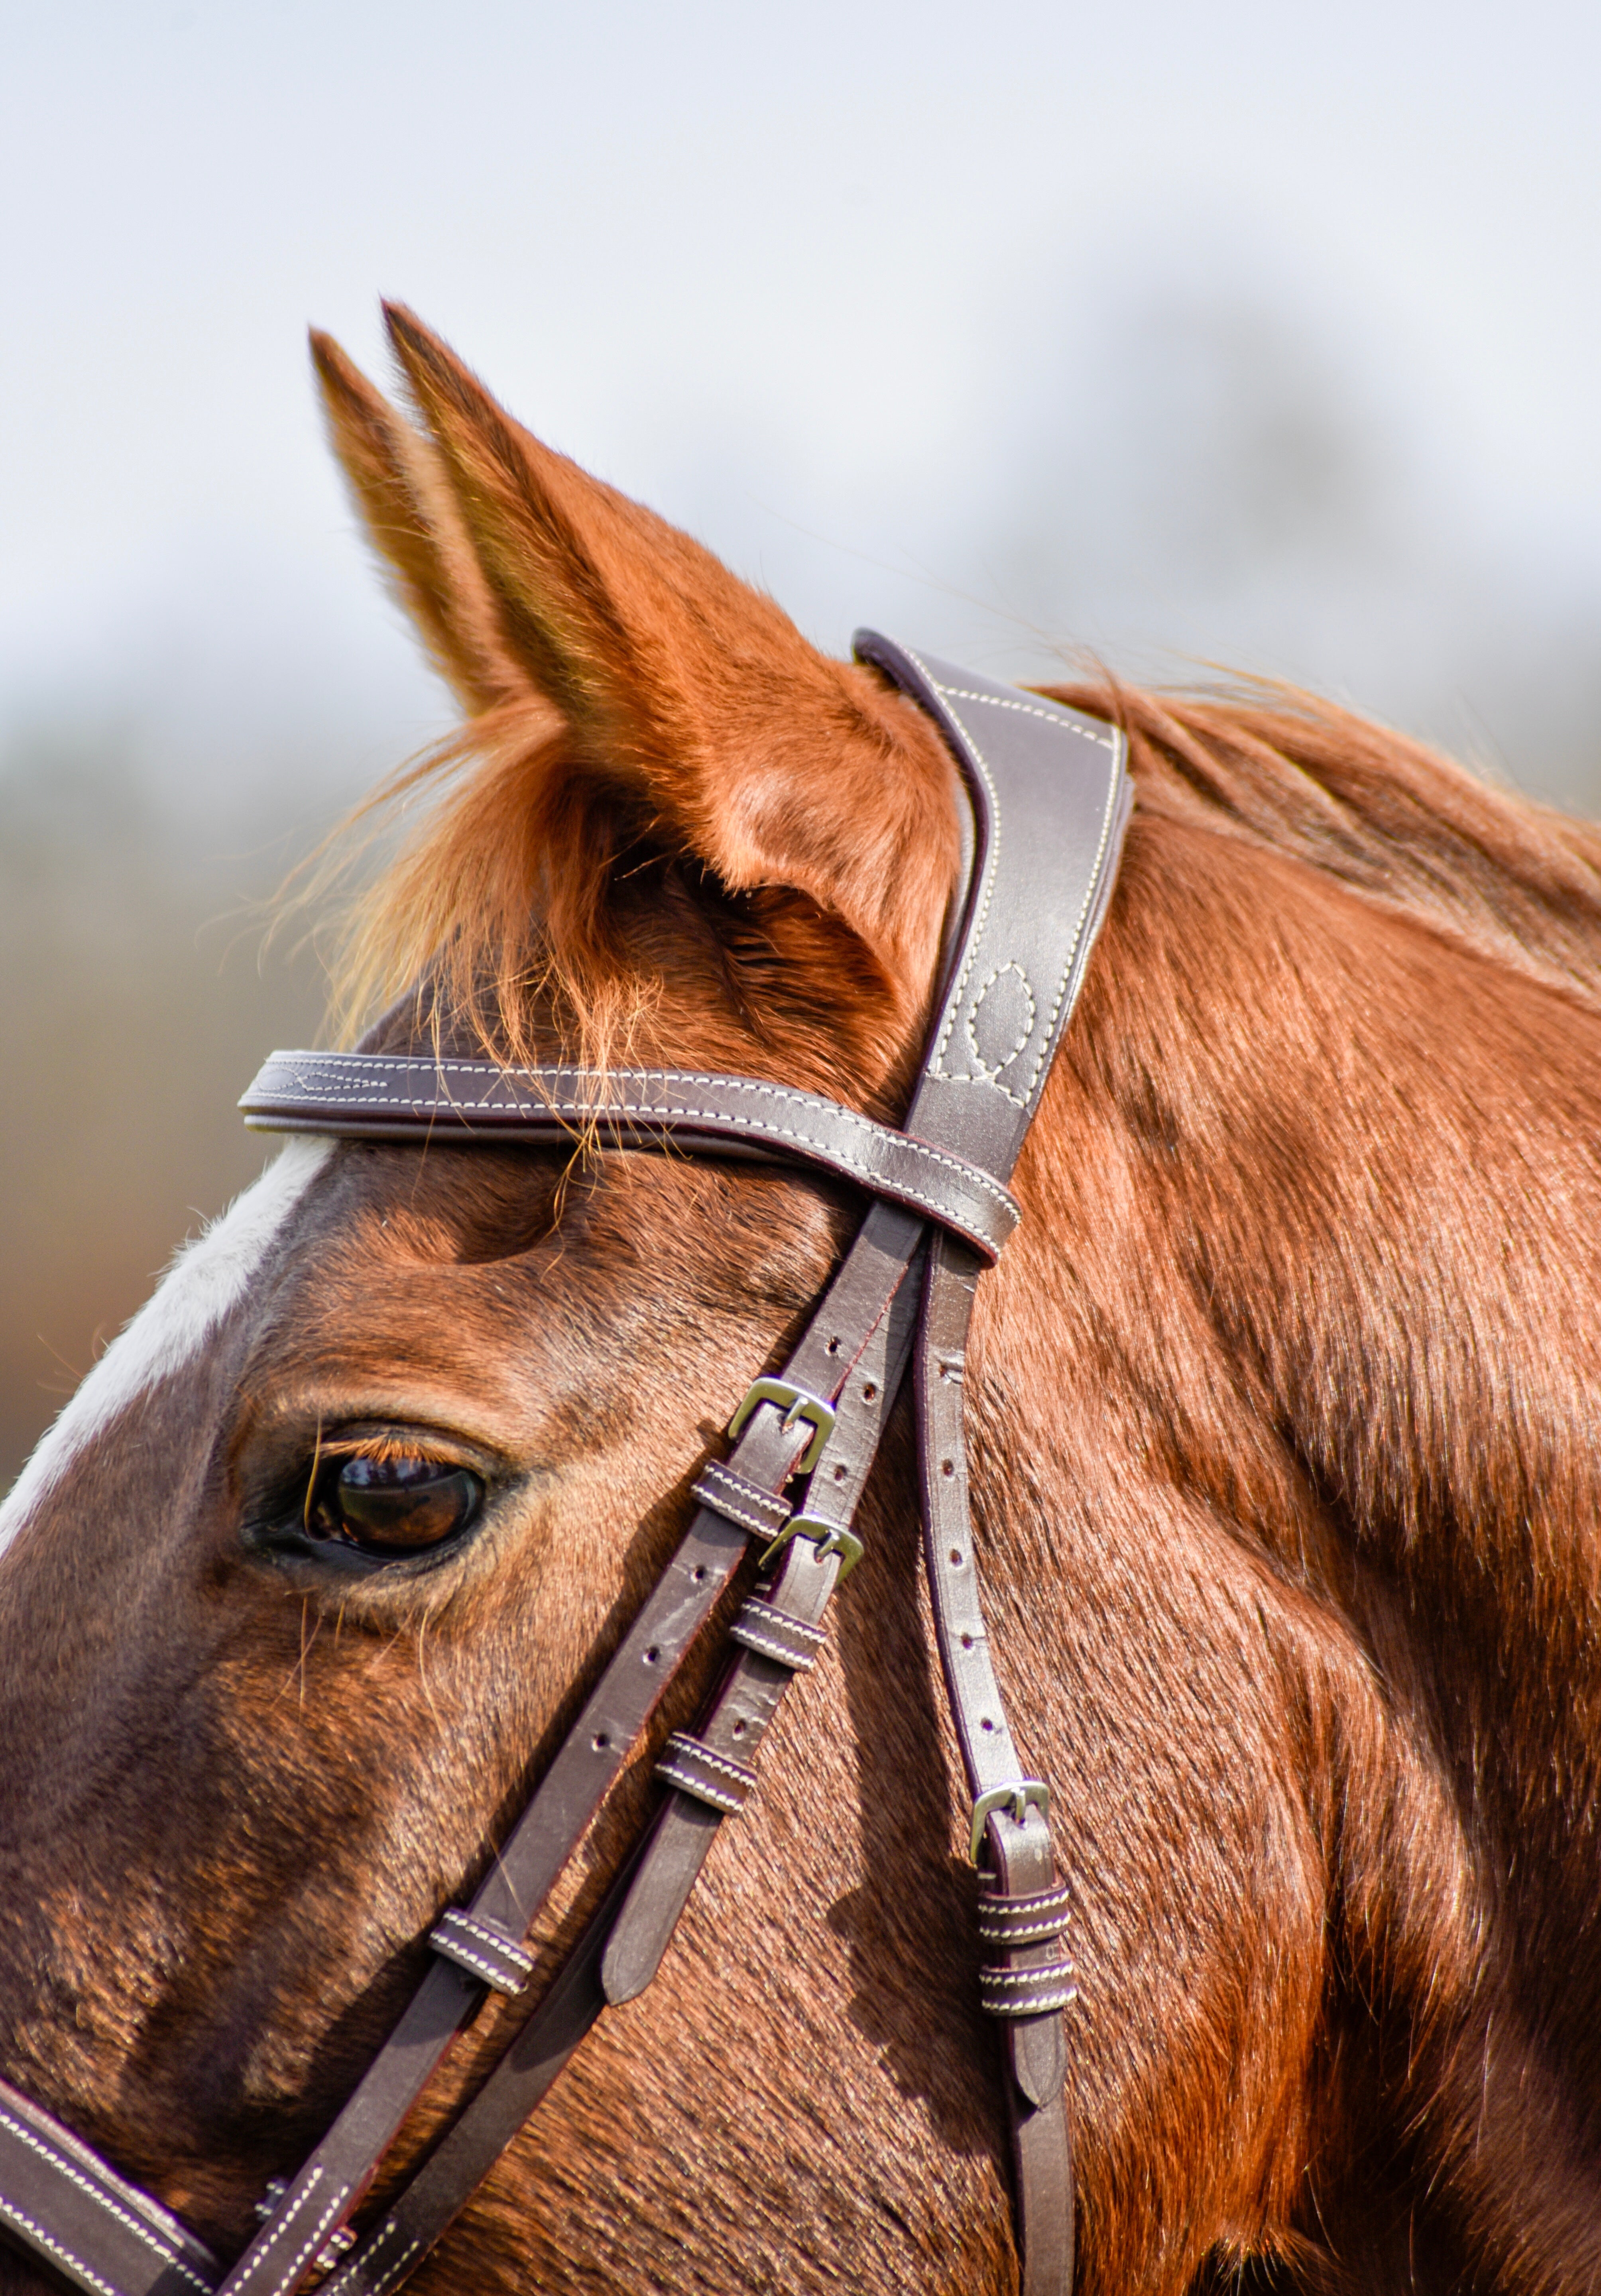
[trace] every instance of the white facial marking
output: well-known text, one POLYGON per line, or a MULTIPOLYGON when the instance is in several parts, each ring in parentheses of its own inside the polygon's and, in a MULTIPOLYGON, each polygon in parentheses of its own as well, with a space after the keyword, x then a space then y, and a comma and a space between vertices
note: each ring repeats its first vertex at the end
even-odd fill
POLYGON ((70 1462, 121 1409, 190 1360, 239 1300, 283 1225, 328 1156, 333 1144, 325 1138, 292 1138, 259 1180, 178 1253, 153 1295, 94 1366, 39 1443, 0 1511, 0 1551, 60 1480, 70 1462))

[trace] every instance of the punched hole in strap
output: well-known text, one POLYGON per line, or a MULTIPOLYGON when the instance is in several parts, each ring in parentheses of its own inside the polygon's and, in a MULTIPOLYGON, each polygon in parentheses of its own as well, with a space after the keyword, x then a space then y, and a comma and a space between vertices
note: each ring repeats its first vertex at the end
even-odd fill
POLYGON ((535 1970, 534 1957, 500 1930, 460 1908, 449 1907, 442 1914, 427 1940, 435 1953, 451 1961, 497 1991, 512 1996, 521 1991, 535 1970))

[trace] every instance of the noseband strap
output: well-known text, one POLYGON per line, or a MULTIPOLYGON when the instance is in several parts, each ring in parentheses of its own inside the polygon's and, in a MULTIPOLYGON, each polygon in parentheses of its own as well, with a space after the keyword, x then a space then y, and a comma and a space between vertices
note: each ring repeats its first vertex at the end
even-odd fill
POLYGON ((202 2246, 37 2108, 0 2090, 0 2228, 93 2296, 288 2296, 319 2271, 324 2296, 390 2296, 421 2263, 603 2013, 650 1984, 715 1839, 743 1806, 757 1785, 756 1752, 788 1685, 820 1652, 829 1600, 861 1552, 852 1518, 904 1376, 915 1366, 925 1557, 942 1669, 973 1805, 962 1845, 981 1866, 979 1998, 1001 2025, 1025 2296, 1066 2296, 1071 2284, 1073 2215, 1062 2014, 1074 1993, 1061 1941, 1069 1904, 1051 1853, 1047 1784, 1023 1772, 989 1660, 969 1521, 963 1404, 966 1341, 976 1283, 1019 1218, 1007 1184, 1073 1005, 1112 884, 1129 801, 1121 734, 1050 702, 949 669, 863 631, 856 650, 934 718, 958 763, 972 808, 972 862, 932 1037, 903 1129, 772 1081, 673 1070, 587 1071, 375 1054, 275 1054, 242 1103, 252 1127, 456 1147, 517 1143, 761 1156, 809 1165, 864 1190, 871 1205, 799 1344, 778 1374, 757 1378, 733 1423, 730 1456, 704 1468, 681 1543, 469 1904, 444 1909, 429 1939, 432 1962, 400 2021, 314 2153, 264 2208, 265 2225, 224 2278, 202 2246), (731 1627, 732 1659, 696 1728, 669 1739, 656 1770, 668 1792, 650 1826, 472 2101, 382 2215, 357 2240, 348 2226, 409 2109, 487 1993, 533 1994, 527 1934, 702 1628, 753 1544, 757 1584, 731 1627))

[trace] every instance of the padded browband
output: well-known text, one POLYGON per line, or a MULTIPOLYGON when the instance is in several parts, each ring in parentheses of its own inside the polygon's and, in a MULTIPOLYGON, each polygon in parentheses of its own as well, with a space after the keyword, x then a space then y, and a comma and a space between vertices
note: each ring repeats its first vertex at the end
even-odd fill
POLYGON ((817 1167, 928 1218, 994 1261, 1018 1222, 1018 1207, 1004 1185, 1034 1113, 1109 895, 1129 800, 1120 734, 1055 704, 931 662, 872 632, 857 633, 856 651, 921 702, 958 751, 974 799, 978 835, 952 975, 904 1131, 817 1095, 766 1080, 670 1070, 595 1071, 410 1055, 275 1051, 239 1103, 251 1128, 395 1141, 487 1142, 753 1152, 817 1167), (1004 760, 1005 823, 993 769, 1004 760))
POLYGON ((430 1136, 447 1147, 466 1136, 526 1144, 712 1150, 732 1146, 817 1166, 950 1229, 993 1261, 1018 1222, 1018 1207, 1004 1185, 965 1160, 813 1094, 759 1079, 671 1070, 592 1071, 560 1067, 505 1067, 485 1061, 279 1051, 270 1057, 240 1103, 251 1129, 295 1130, 417 1144, 430 1136))

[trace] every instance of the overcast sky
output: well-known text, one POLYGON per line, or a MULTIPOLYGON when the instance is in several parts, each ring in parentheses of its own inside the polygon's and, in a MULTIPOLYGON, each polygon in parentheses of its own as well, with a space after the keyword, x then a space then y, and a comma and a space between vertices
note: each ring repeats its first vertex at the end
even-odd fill
POLYGON ((6 334, 0 453, 0 746, 45 722, 117 723, 148 773, 202 813, 342 799, 439 726, 446 711, 371 579, 320 439, 304 352, 308 320, 379 367, 378 295, 406 299, 546 438, 697 532, 835 648, 862 619, 1007 675, 1044 669, 1055 644, 1171 674, 1185 653, 1303 676, 1550 786, 1582 791, 1601 730, 1601 12, 1575 4, 565 4, 277 0, 159 5, 5 3, 0 141, 6 334))

